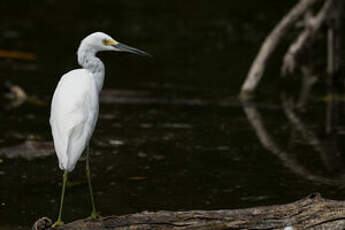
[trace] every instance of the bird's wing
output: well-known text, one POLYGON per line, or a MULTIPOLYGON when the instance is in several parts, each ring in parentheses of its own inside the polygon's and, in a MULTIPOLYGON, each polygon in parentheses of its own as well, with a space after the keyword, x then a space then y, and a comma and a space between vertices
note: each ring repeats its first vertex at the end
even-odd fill
POLYGON ((85 148, 94 130, 98 115, 98 94, 93 76, 90 72, 84 69, 77 69, 69 72, 62 77, 54 93, 54 94, 51 106, 51 113, 50 120, 56 153, 58 157, 60 168, 68 171, 72 171, 85 148))

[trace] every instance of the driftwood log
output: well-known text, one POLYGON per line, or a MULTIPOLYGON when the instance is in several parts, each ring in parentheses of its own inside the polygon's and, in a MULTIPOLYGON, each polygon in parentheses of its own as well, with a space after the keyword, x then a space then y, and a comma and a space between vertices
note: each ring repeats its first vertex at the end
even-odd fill
MULTIPOLYGON (((175 212, 171 211, 145 212, 120 216, 109 216, 95 220, 89 219, 83 219, 55 228, 58 230, 144 230, 150 229, 158 230, 187 230, 198 229, 202 230, 241 229, 283 229, 287 230, 312 229, 332 229, 336 230, 345 228, 345 202, 325 199, 317 194, 312 194, 305 198, 289 204, 233 210, 191 211, 179 211, 175 212)), ((50 229, 51 221, 45 217, 40 219, 34 224, 33 229, 38 230, 50 229)))

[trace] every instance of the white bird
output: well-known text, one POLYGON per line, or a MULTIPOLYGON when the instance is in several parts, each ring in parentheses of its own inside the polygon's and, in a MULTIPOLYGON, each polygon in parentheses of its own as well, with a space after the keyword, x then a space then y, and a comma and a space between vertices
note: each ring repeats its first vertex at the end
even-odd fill
POLYGON ((64 224, 61 219, 63 203, 67 178, 67 174, 73 170, 83 151, 87 148, 86 159, 86 171, 88 179, 92 208, 91 217, 95 218, 97 217, 92 190, 91 184, 89 162, 89 142, 94 130, 98 118, 99 104, 99 94, 103 86, 105 69, 103 62, 95 54, 100 51, 112 51, 129 52, 145 56, 150 56, 147 52, 128 46, 116 41, 110 36, 101 32, 96 32, 89 35, 82 40, 77 53, 78 61, 82 68, 71 71, 63 75, 57 86, 52 99, 51 107, 50 122, 54 143, 55 150, 58 158, 60 169, 64 171, 63 178, 63 183, 59 213, 58 218, 53 227, 64 224))

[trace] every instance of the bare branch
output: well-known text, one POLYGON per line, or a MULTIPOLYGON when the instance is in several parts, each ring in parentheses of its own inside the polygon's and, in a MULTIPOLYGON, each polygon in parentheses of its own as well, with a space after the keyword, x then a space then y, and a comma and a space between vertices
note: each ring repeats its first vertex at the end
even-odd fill
POLYGON ((333 0, 327 0, 316 16, 312 17, 309 13, 305 20, 305 27, 302 33, 298 37, 290 46, 284 57, 281 72, 284 75, 291 73, 295 70, 297 57, 306 46, 306 45, 314 36, 318 32, 321 27, 327 20, 327 16, 332 4, 333 4, 333 0))
POLYGON ((300 2, 290 10, 290 11, 275 27, 272 31, 266 38, 261 48, 252 65, 245 81, 242 87, 241 92, 241 97, 246 97, 255 90, 258 84, 262 77, 268 59, 271 55, 274 50, 281 40, 282 37, 288 30, 305 12, 307 10, 315 4, 318 0, 300 0, 300 2))

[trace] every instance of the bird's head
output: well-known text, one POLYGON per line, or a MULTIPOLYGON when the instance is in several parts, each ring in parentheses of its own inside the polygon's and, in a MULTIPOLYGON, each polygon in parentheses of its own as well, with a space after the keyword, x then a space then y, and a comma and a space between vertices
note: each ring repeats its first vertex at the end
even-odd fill
POLYGON ((137 54, 143 56, 151 56, 151 55, 143 51, 138 49, 124 44, 117 41, 110 36, 102 32, 94 32, 83 39, 80 46, 81 48, 82 46, 86 48, 92 49, 96 52, 103 51, 110 51, 127 52, 137 54))

